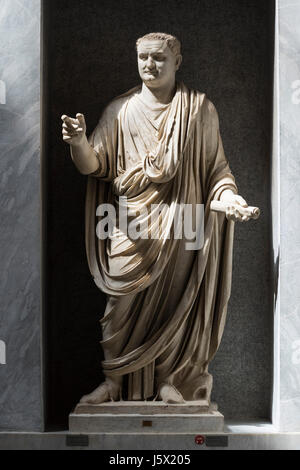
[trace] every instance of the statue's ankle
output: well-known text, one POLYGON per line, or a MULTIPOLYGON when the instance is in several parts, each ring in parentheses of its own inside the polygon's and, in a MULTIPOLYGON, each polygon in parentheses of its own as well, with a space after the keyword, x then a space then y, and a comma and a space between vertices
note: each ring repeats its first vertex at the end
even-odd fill
POLYGON ((121 399, 122 383, 122 377, 113 378, 109 377, 105 377, 105 384, 107 385, 107 389, 111 400, 114 401, 118 401, 121 399))

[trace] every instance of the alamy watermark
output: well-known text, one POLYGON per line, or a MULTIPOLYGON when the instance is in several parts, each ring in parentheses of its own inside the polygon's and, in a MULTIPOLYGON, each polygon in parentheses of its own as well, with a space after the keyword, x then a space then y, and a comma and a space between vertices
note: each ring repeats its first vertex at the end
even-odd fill
POLYGON ((135 207, 134 204, 127 204, 127 197, 120 197, 117 204, 118 211, 114 205, 106 203, 101 204, 97 207, 96 214, 100 219, 96 227, 96 233, 98 238, 102 240, 117 236, 127 236, 130 240, 145 239, 158 239, 162 240, 173 239, 185 239, 185 250, 199 250, 203 247, 204 239, 204 204, 152 204, 149 206, 135 207))
POLYGON ((4 341, 2 340, 0 340, 0 365, 5 365, 6 363, 6 345, 4 341))

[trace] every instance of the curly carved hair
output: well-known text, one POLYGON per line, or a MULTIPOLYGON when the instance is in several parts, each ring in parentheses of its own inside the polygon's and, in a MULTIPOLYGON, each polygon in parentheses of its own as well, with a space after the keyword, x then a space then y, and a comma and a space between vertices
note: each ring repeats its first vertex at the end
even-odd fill
POLYGON ((166 33, 162 33, 156 32, 158 33, 149 33, 140 38, 136 41, 136 48, 137 50, 138 46, 142 41, 147 40, 161 40, 166 41, 169 48, 173 53, 175 55, 179 55, 181 52, 181 44, 179 40, 174 36, 166 33))

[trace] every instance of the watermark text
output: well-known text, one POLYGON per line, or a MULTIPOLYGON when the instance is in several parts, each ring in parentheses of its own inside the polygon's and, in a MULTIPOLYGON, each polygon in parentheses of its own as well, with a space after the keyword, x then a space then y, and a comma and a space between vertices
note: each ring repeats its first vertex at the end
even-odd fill
POLYGON ((101 240, 114 237, 127 237, 132 240, 145 239, 143 240, 154 239, 164 240, 171 239, 178 240, 185 239, 185 249, 188 251, 202 249, 204 242, 204 204, 181 204, 173 203, 169 205, 164 203, 158 204, 152 204, 148 206, 128 204, 126 197, 120 197, 117 204, 117 210, 114 205, 106 203, 98 206, 95 215, 101 219, 97 222, 96 231, 97 237, 101 240))

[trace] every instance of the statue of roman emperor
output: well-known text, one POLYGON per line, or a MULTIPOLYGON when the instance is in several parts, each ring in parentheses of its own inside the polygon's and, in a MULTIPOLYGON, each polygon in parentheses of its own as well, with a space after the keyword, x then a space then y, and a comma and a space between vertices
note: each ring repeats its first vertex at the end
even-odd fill
POLYGON ((79 171, 88 177, 86 204, 86 249, 90 271, 96 284, 107 296, 107 305, 101 320, 104 360, 102 364, 105 379, 93 392, 81 398, 81 403, 98 404, 112 400, 158 400, 174 404, 197 400, 210 401, 212 377, 208 372, 208 366, 219 346, 223 332, 231 287, 234 222, 249 220, 248 204, 238 193, 237 187, 225 156, 220 135, 217 111, 204 93, 191 89, 176 81, 176 73, 182 63, 181 46, 176 37, 163 33, 150 33, 136 41, 138 68, 142 83, 114 100, 106 107, 92 135, 87 140, 85 118, 81 113, 74 118, 63 115, 63 140, 69 144, 73 161, 79 171), (164 234, 168 231, 169 236, 133 237, 116 227, 105 240, 97 235, 97 208, 106 203, 118 208, 125 204, 127 210, 145 214, 154 231, 164 234), (175 204, 204 204, 204 238, 202 249, 186 250, 186 240, 174 238, 171 228, 175 204), (225 203, 225 212, 210 211, 211 202, 225 203))

